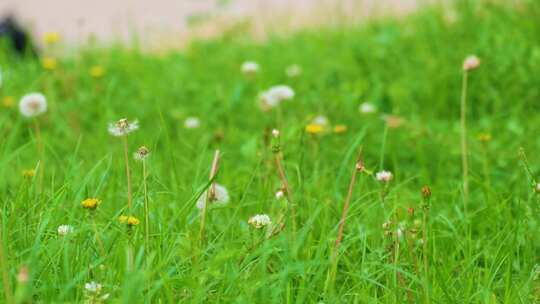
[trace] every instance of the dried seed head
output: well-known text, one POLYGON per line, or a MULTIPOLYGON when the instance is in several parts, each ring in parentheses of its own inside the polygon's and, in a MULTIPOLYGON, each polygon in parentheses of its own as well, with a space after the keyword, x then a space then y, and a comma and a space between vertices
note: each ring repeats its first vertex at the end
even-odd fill
POLYGON ((410 217, 414 217, 415 209, 413 207, 409 207, 408 210, 407 210, 410 217))
POLYGON ((147 159, 150 154, 150 150, 146 147, 145 146, 141 146, 134 154, 134 159, 138 161, 143 161, 147 159))
POLYGON ((422 187, 421 192, 424 199, 428 199, 430 198, 432 193, 430 187, 426 185, 422 187))

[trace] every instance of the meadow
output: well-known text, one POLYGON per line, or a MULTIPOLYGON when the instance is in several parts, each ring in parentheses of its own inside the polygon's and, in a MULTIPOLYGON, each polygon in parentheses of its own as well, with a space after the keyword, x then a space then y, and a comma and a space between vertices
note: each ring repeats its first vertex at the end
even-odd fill
POLYGON ((538 130, 540 123, 540 4, 536 1, 478 1, 458 1, 446 8, 428 6, 406 17, 381 17, 362 24, 321 27, 290 34, 272 34, 262 42, 249 37, 241 27, 225 31, 220 38, 193 42, 184 50, 155 53, 142 52, 141 41, 131 46, 90 44, 62 56, 59 37, 50 36, 40 59, 24 58, 5 50, 0 53, 0 180, 1 224, 0 269, 2 276, 1 301, 7 303, 467 303, 540 303, 540 204, 540 162, 538 130), (34 94, 31 106, 20 112, 20 101, 30 92, 40 92, 46 98, 47 110, 37 112, 43 104, 34 94))

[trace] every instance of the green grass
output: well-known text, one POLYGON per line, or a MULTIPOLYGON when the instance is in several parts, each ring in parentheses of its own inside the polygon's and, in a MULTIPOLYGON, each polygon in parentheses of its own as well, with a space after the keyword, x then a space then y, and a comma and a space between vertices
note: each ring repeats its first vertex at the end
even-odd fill
MULTIPOLYGON (((33 179, 23 178, 21 171, 36 168, 39 159, 32 122, 20 116, 16 106, 0 108, 0 174, 1 230, 11 285, 19 302, 82 302, 85 298, 84 284, 93 280, 103 284, 103 293, 111 293, 108 302, 189 303, 227 302, 248 303, 533 303, 540 300, 540 281, 536 280, 540 246, 540 199, 519 159, 519 146, 526 150, 533 175, 540 172, 538 128, 540 121, 540 3, 525 0, 503 5, 487 1, 460 1, 453 10, 456 22, 449 22, 444 10, 429 7, 402 19, 383 18, 355 27, 322 28, 257 43, 237 32, 212 41, 194 43, 185 51, 154 55, 120 47, 85 47, 72 56, 60 58, 56 71, 44 71, 39 62, 1 53, 0 60, 4 81, 0 94, 18 99, 27 92, 40 91, 48 97, 49 111, 39 118, 44 145, 45 173, 42 192, 37 174, 33 179), (131 154, 141 145, 149 146, 150 244, 144 242, 144 222, 134 228, 136 264, 134 272, 126 273, 126 228, 117 221, 125 211, 127 192, 121 139, 108 135, 107 124, 123 117, 140 120, 141 129, 129 136, 131 154), (280 128, 285 170, 291 185, 297 217, 297 231, 293 234, 289 216, 283 232, 253 248, 265 233, 246 224, 250 216, 266 212, 274 221, 288 209, 273 197, 281 183, 265 136, 271 128, 280 128), (355 186, 340 251, 335 285, 327 282, 339 221, 357 151, 361 145, 367 170, 391 170, 395 175, 382 205, 380 196, 382 185, 363 172, 355 186), (463 58, 475 53, 483 60, 480 68, 472 72, 469 79, 468 119, 470 156, 470 194, 467 212, 463 209, 459 117, 459 106, 463 58), (205 243, 199 241, 199 213, 194 200, 208 185, 208 176, 215 148, 223 152, 217 181, 228 188, 231 200, 227 206, 208 209, 205 243), (270 112, 262 112, 256 102, 259 92, 282 82, 294 88, 296 97, 270 112), (427 254, 430 272, 424 274, 422 248, 411 235, 414 228, 421 237, 422 228, 412 223, 423 218, 421 188, 429 184, 433 193, 429 206, 427 254), (347 133, 310 136, 303 129, 316 115, 327 115, 332 125, 345 124, 347 133), (407 226, 406 240, 399 241, 399 259, 395 263, 395 239, 384 235, 383 223, 390 220, 407 226), (81 207, 81 201, 91 196, 103 200, 94 214, 97 230, 106 250, 101 254, 89 212, 81 207), (238 68, 245 59, 257 61, 262 69, 254 79, 247 79, 238 68), (404 122, 399 128, 388 128, 380 116, 384 113, 402 116, 404 122), (290 80, 283 70, 293 62, 303 66, 303 75, 290 80), (360 115, 358 105, 370 100, 379 108, 378 114, 360 115), (184 129, 183 120, 188 116, 200 117, 202 125, 197 129, 184 129), (16 275, 24 264, 31 272, 27 285, 17 283, 16 275), (105 66, 105 77, 94 80, 87 72, 94 65, 105 66), (74 226, 75 232, 63 238, 55 232, 61 223, 74 226), (493 138, 483 144, 476 137, 488 132, 493 138), (407 214, 410 207, 415 209, 414 217, 407 214)), ((134 191, 134 214, 142 220, 144 203, 141 163, 131 162, 134 191)))

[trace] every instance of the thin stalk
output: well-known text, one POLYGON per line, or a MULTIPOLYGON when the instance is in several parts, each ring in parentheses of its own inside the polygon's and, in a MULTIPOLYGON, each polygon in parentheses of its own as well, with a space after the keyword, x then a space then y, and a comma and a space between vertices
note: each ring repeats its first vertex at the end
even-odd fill
POLYGON ((275 157, 276 168, 277 168, 280 180, 285 191, 286 196, 289 203, 291 223, 292 223, 292 230, 293 240, 296 230, 296 212, 294 204, 290 185, 286 176, 285 171, 282 164, 282 155, 279 151, 274 153, 275 157))
POLYGON ((349 207, 357 177, 358 172, 363 171, 365 167, 362 158, 362 150, 361 148, 351 177, 349 185, 347 195, 344 204, 341 218, 339 224, 338 232, 332 255, 331 268, 329 279, 330 288, 334 289, 333 288, 337 270, 339 248, 343 238, 343 232, 346 220, 349 207))
POLYGON ((464 208, 465 214, 467 211, 467 206, 469 194, 469 189, 468 172, 469 168, 468 161, 467 133, 466 116, 467 97, 468 77, 468 71, 465 70, 463 76, 462 88, 461 97, 461 106, 460 104, 461 112, 460 124, 461 132, 461 147, 463 183, 463 192, 464 208))
POLYGON ((33 122, 34 122, 34 126, 36 137, 37 153, 38 151, 39 162, 38 171, 39 169, 38 176, 38 193, 41 193, 43 187, 44 175, 44 150, 41 133, 40 129, 40 125, 38 119, 34 119, 33 122))
MULTIPOLYGON (((200 232, 199 232, 201 244, 204 240, 205 234, 205 227, 207 210, 207 206, 209 202, 215 198, 215 182, 212 182, 207 192, 201 215, 200 232)), ((219 166, 220 154, 220 150, 216 150, 215 152, 209 177, 209 180, 213 180, 217 174, 219 166)))
POLYGON ((427 208, 424 208, 423 212, 422 243, 422 248, 423 254, 422 252, 424 267, 425 289, 426 303, 430 304, 431 300, 429 288, 429 267, 428 258, 427 235, 427 230, 428 212, 427 208))
POLYGON ((122 137, 123 139, 124 150, 125 164, 126 171, 127 183, 128 208, 129 214, 127 215, 131 215, 132 203, 132 192, 131 177, 129 164, 128 145, 128 140, 127 135, 126 135, 122 137))
POLYGON ((149 201, 148 197, 147 178, 147 174, 146 161, 144 160, 142 161, 143 173, 143 178, 144 198, 145 219, 145 235, 147 250, 148 252, 149 240, 150 231, 149 224, 149 201))
MULTIPOLYGON (((13 292, 11 288, 11 284, 9 276, 9 272, 8 267, 6 255, 7 253, 5 252, 4 245, 3 230, 0 230, 0 266, 2 274, 3 287, 5 298, 7 304, 11 304, 14 303, 14 299, 13 292)), ((2 229, 1 226, 0 229, 2 229)))

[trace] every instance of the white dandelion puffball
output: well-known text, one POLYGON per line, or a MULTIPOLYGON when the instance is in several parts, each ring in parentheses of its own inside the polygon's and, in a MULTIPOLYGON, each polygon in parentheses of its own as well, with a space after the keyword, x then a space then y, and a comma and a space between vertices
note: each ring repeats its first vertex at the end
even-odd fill
POLYGON ((200 127, 201 123, 198 117, 187 117, 184 122, 184 127, 187 129, 195 129, 200 127))
POLYGON ((382 170, 384 171, 377 172, 376 175, 376 179, 381 182, 387 183, 391 181, 393 177, 393 174, 389 171, 382 170))
POLYGON ((285 195, 285 194, 283 190, 279 190, 275 193, 275 197, 277 200, 281 200, 285 195))
POLYGON ((73 232, 74 230, 73 226, 69 225, 60 225, 57 229, 58 235, 61 236, 65 236, 73 232))
POLYGON ((478 68, 480 65, 480 59, 475 55, 469 55, 464 61, 463 66, 463 70, 465 71, 469 71, 478 68))
POLYGON ((360 113, 367 114, 375 113, 377 110, 375 106, 371 103, 367 102, 363 102, 365 103, 360 104, 359 109, 360 113))
POLYGON ((278 85, 260 93, 259 97, 259 101, 263 109, 264 110, 273 108, 277 106, 284 101, 290 100, 294 98, 295 94, 294 90, 290 87, 286 85, 278 85))
POLYGON ((312 123, 320 126, 325 127, 329 125, 329 121, 327 117, 323 115, 319 115, 313 119, 312 123))
POLYGON ((40 93, 31 93, 22 97, 19 103, 19 109, 22 115, 26 117, 31 118, 42 114, 47 111, 47 103, 46 99, 44 95, 40 93))
MULTIPOLYGON (((213 185, 213 186, 215 190, 214 197, 209 198, 209 202, 211 206, 211 204, 224 205, 228 203, 230 199, 228 191, 225 187, 217 183, 213 185)), ((208 190, 206 190, 198 199, 196 204, 197 208, 202 210, 204 208, 206 200, 207 200, 208 190)), ((211 185, 210 188, 212 187, 211 185)))
POLYGON ((291 78, 297 77, 301 75, 302 73, 302 67, 297 64, 293 64, 286 68, 286 75, 291 78))
POLYGON ((252 217, 248 220, 248 224, 252 225, 254 228, 259 229, 260 229, 266 226, 271 225, 271 220, 269 216, 265 214, 258 214, 252 217))
POLYGON ((102 289, 102 285, 94 281, 89 282, 84 285, 85 290, 89 293, 98 294, 100 293, 102 289))
POLYGON ((130 133, 135 131, 139 128, 139 124, 137 120, 130 122, 127 119, 123 118, 114 123, 110 123, 108 129, 109 133, 113 136, 119 137, 128 135, 130 133))
POLYGON ((256 74, 259 70, 259 64, 253 61, 247 61, 242 64, 241 69, 242 73, 243 73, 246 75, 252 75, 256 74))

